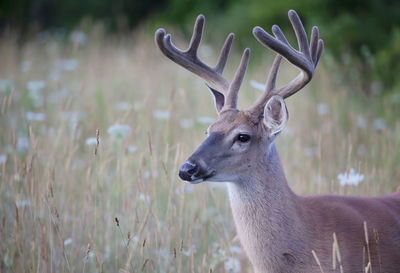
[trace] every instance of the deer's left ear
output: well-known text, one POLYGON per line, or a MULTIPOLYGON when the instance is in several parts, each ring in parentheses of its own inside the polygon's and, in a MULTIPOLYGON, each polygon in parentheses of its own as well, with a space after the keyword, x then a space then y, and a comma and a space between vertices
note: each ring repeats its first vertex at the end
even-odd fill
POLYGON ((274 95, 269 99, 264 108, 264 116, 263 121, 264 125, 268 128, 269 135, 272 136, 279 134, 285 127, 287 123, 288 119, 288 112, 284 101, 282 97, 278 95, 274 95))
POLYGON ((212 88, 207 84, 206 84, 208 88, 213 95, 214 99, 215 107, 218 115, 222 108, 223 108, 225 99, 223 94, 220 92, 212 88))

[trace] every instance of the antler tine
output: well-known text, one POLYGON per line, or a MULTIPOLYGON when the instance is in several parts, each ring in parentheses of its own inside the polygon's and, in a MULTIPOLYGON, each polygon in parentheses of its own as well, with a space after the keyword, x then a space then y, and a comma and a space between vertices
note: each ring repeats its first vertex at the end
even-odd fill
POLYGON ((232 44, 233 43, 234 35, 233 33, 230 33, 227 37, 225 42, 222 48, 219 56, 218 61, 214 69, 215 69, 216 72, 222 74, 228 59, 228 58, 232 44))
POLYGON ((222 76, 223 71, 227 62, 234 36, 233 34, 228 35, 218 59, 217 65, 213 68, 202 62, 198 57, 197 53, 202 37, 205 19, 203 15, 199 15, 196 20, 190 44, 187 50, 183 51, 177 48, 171 41, 171 35, 166 33, 164 29, 158 29, 155 34, 155 39, 156 43, 165 56, 195 74, 202 78, 210 85, 214 87, 223 94, 227 94, 229 86, 229 82, 222 76))
POLYGON ((293 28, 295 32, 300 52, 302 52, 309 60, 310 58, 310 50, 308 42, 307 34, 306 33, 303 25, 298 15, 293 9, 288 12, 288 16, 291 22, 293 28))
POLYGON ((279 94, 284 98, 291 96, 305 86, 312 78, 316 67, 323 50, 323 41, 319 39, 318 28, 314 27, 312 30, 310 45, 308 43, 308 39, 302 23, 298 15, 294 10, 289 10, 288 15, 296 35, 299 47, 299 51, 295 50, 288 42, 281 30, 277 25, 272 26, 272 31, 275 37, 269 34, 263 29, 260 27, 256 27, 253 29, 253 33, 257 40, 263 45, 271 49, 286 58, 291 63, 301 70, 299 74, 291 81, 287 84, 279 88, 276 88, 275 84, 280 61, 277 56, 275 60, 268 78, 265 92, 255 103, 250 110, 262 109, 269 98, 273 95, 279 94))
POLYGON ((196 19, 196 21, 194 27, 193 32, 189 46, 187 52, 193 55, 193 56, 197 56, 197 52, 200 44, 204 28, 204 23, 205 19, 203 15, 199 15, 196 19))
POLYGON ((229 87, 228 93, 225 102, 224 109, 236 109, 237 107, 237 103, 238 93, 246 72, 247 70, 248 63, 250 54, 250 49, 246 48, 243 53, 240 64, 236 71, 233 79, 229 87))

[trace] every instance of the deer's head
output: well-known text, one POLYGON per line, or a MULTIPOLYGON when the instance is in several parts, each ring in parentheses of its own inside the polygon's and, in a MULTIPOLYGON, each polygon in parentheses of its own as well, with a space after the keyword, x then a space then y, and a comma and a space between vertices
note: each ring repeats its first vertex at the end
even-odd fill
POLYGON ((214 98, 218 118, 207 130, 208 137, 180 168, 179 175, 183 180, 193 183, 197 183, 208 180, 213 181, 237 181, 241 175, 250 172, 254 163, 262 162, 268 148, 286 125, 288 118, 288 114, 284 99, 292 95, 301 89, 311 80, 323 49, 323 41, 319 39, 318 28, 313 27, 309 45, 307 36, 299 17, 295 11, 289 10, 289 18, 295 31, 300 50, 295 50, 289 43, 278 26, 274 25, 272 29, 274 37, 258 26, 253 29, 253 34, 260 43, 276 52, 277 54, 269 73, 263 95, 249 108, 242 110, 237 110, 237 99, 239 90, 247 68, 250 53, 250 49, 245 49, 240 63, 232 81, 228 82, 222 75, 225 66, 228 58, 234 35, 229 34, 222 49, 216 67, 209 67, 198 58, 197 53, 201 40, 205 20, 203 15, 198 16, 195 25, 189 48, 183 52, 172 44, 170 35, 165 33, 164 29, 158 29, 155 34, 155 40, 160 49, 168 58, 204 79, 214 98), (276 87, 276 80, 282 56, 301 70, 298 76, 282 87, 276 87))

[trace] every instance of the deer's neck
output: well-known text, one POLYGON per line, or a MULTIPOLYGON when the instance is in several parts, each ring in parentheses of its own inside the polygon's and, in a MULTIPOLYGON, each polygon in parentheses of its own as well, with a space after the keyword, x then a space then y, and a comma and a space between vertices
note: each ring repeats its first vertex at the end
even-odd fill
POLYGON ((257 272, 280 272, 281 269, 289 266, 298 266, 296 261, 302 260, 302 257, 298 257, 306 245, 306 235, 302 234, 305 229, 301 222, 302 215, 301 205, 298 197, 292 192, 287 183, 275 145, 272 144, 263 159, 258 166, 253 166, 253 171, 243 175, 238 182, 230 183, 228 187, 231 206, 239 237, 244 248, 257 272), (292 249, 294 245, 297 249, 292 249))

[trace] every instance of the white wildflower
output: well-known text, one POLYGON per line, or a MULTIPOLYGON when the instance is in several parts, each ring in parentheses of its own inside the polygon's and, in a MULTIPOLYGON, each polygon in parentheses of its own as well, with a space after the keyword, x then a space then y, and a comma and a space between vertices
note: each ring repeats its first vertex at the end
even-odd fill
POLYGON ((127 147, 127 149, 130 154, 134 154, 137 150, 137 146, 133 145, 131 145, 127 147))
POLYGON ((385 121, 383 118, 378 118, 374 120, 373 123, 374 128, 378 131, 382 131, 384 130, 386 126, 385 121))
POLYGON ((254 88, 263 92, 265 91, 265 85, 254 80, 250 80, 250 86, 254 88))
POLYGON ((71 71, 75 70, 78 66, 79 63, 78 60, 74 59, 59 59, 56 64, 58 68, 59 68, 65 71, 71 71))
POLYGON ((243 252, 241 248, 237 246, 234 245, 229 248, 231 252, 237 254, 241 254, 243 252))
POLYGON ((20 151, 20 152, 25 150, 29 148, 30 144, 30 142, 28 138, 23 136, 19 137, 18 136, 17 143, 17 150, 20 151))
POLYGON ((26 119, 30 121, 41 121, 45 120, 46 115, 44 113, 40 113, 30 112, 30 111, 26 113, 26 119))
POLYGON ((17 201, 16 200, 16 205, 18 208, 27 207, 31 206, 31 202, 29 200, 25 199, 17 201))
MULTIPOLYGON (((94 137, 89 137, 91 138, 87 138, 85 142, 87 144, 85 145, 92 146, 97 145, 97 139, 94 137)), ((101 141, 100 137, 99 139, 99 143, 101 141)))
POLYGON ((0 154, 0 165, 3 164, 5 164, 7 161, 7 155, 5 154, 0 154))
POLYGON ((72 239, 70 238, 66 238, 68 239, 64 240, 64 246, 67 246, 71 244, 72 243, 72 239))
POLYGON ((83 45, 87 42, 88 38, 86 34, 82 31, 78 30, 76 30, 72 32, 70 36, 70 40, 75 44, 79 45, 83 45))
POLYGON ((317 106, 317 112, 319 116, 323 116, 327 114, 328 114, 329 110, 329 108, 327 104, 325 103, 318 103, 317 106))
POLYGON ((198 123, 205 124, 210 124, 214 122, 215 120, 214 118, 205 116, 201 116, 203 117, 198 117, 197 120, 198 123))
POLYGON ((82 121, 84 117, 84 113, 83 112, 73 111, 65 111, 67 112, 63 112, 63 119, 68 121, 70 127, 74 127, 78 122, 82 121))
POLYGON ((49 77, 50 79, 51 80, 55 82, 58 82, 59 81, 61 77, 61 72, 57 69, 53 69, 55 70, 52 70, 49 77))
POLYGON ((146 203, 150 203, 150 197, 148 195, 141 193, 140 192, 139 198, 140 200, 146 202, 146 203))
POLYGON ((118 102, 116 106, 117 109, 120 110, 125 111, 129 110, 134 106, 131 103, 123 101, 119 102, 118 102))
POLYGON ((357 120, 356 120, 358 128, 365 128, 367 126, 367 122, 366 122, 365 118, 364 118, 361 116, 357 116, 357 120))
POLYGON ((26 86, 29 91, 31 91, 35 90, 35 91, 43 89, 46 85, 46 82, 44 81, 40 81, 40 80, 38 81, 31 81, 27 82, 26 86))
POLYGON ((110 134, 113 138, 118 139, 124 139, 129 132, 131 131, 131 127, 129 125, 119 124, 114 124, 107 129, 108 134, 110 134))
POLYGON ((14 173, 14 181, 18 182, 22 181, 22 179, 20 175, 16 173, 15 175, 14 173))
POLYGON ((168 111, 164 110, 156 110, 153 112, 153 116, 157 119, 164 120, 168 120, 170 117, 170 113, 168 111))
POLYGON ((12 268, 13 264, 13 262, 12 258, 9 257, 8 253, 6 253, 3 258, 3 263, 6 268, 8 268, 6 267, 12 268))
POLYGON ((340 182, 340 185, 343 186, 348 185, 352 185, 356 186, 361 182, 363 181, 364 177, 364 175, 359 173, 356 173, 354 169, 352 167, 349 172, 344 173, 340 173, 337 177, 340 182))
POLYGON ((241 272, 241 265, 239 260, 235 258, 231 257, 227 259, 228 260, 224 262, 224 267, 226 272, 231 273, 237 273, 241 272))
POLYGON ((3 92, 7 90, 12 88, 12 85, 11 81, 2 79, 0 79, 0 92, 3 92))

